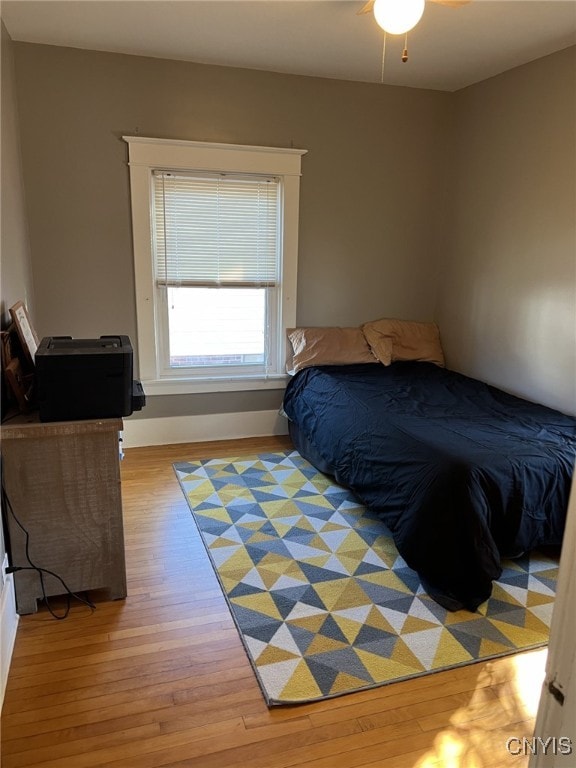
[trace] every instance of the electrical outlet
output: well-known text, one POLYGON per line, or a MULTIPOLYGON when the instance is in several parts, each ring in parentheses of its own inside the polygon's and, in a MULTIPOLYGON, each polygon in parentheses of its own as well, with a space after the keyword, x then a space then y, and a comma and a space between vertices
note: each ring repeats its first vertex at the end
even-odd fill
POLYGON ((5 572, 6 568, 9 566, 8 555, 6 552, 4 556, 1 568, 0 583, 0 595, 5 585, 7 575, 5 572))

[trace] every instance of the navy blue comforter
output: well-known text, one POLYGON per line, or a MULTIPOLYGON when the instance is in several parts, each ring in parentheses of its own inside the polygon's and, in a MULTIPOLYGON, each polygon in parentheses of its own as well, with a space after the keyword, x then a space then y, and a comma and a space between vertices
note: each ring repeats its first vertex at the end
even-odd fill
POLYGON ((491 594, 492 581, 501 575, 501 556, 514 556, 543 545, 561 544, 576 452, 576 420, 551 409, 520 399, 473 379, 428 363, 395 363, 390 366, 370 365, 313 367, 301 371, 288 383, 283 406, 290 421, 297 448, 323 471, 327 471, 381 517, 391 531, 402 558, 418 572, 429 594, 448 608, 473 610, 491 594))

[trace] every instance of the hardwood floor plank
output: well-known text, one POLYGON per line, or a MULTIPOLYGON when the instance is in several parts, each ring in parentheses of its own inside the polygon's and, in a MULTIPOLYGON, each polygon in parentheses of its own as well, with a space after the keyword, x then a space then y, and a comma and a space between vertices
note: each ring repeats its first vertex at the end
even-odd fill
POLYGON ((235 656, 226 655, 203 662, 177 654, 174 658, 149 665, 130 667, 125 677, 119 677, 117 673, 99 674, 97 684, 93 676, 87 673, 84 677, 72 681, 57 693, 53 684, 32 687, 18 691, 18 697, 12 696, 12 706, 4 708, 4 722, 16 725, 36 721, 36 713, 42 715, 40 710, 73 702, 78 710, 91 706, 83 703, 104 696, 109 696, 123 692, 131 692, 131 696, 144 693, 147 689, 161 685, 169 686, 169 691, 175 691, 182 680, 200 680, 203 675, 206 679, 218 681, 221 676, 228 674, 229 669, 245 669, 245 658, 239 655, 235 656))
POLYGON ((136 760, 123 762, 119 761, 103 764, 108 768, 160 768, 164 766, 180 766, 189 768, 262 768, 266 766, 276 768, 276 761, 280 766, 299 765, 292 761, 294 751, 304 746, 324 741, 328 742, 338 737, 345 737, 360 730, 359 723, 351 722, 339 727, 331 726, 319 729, 310 729, 278 738, 278 737, 259 742, 248 734, 244 744, 223 739, 217 748, 208 744, 200 745, 200 749, 195 753, 187 744, 169 746, 156 752, 145 753, 136 760))
MULTIPOLYGON (((526 654, 479 663, 323 701, 289 707, 267 707, 171 463, 202 458, 242 456, 292 447, 286 436, 128 449, 121 469, 128 585, 128 598, 109 602, 106 593, 91 593, 97 610, 73 603, 68 619, 56 622, 42 605, 36 614, 21 617, 2 713, 2 768, 266 768, 446 768, 449 751, 478 760, 482 768, 496 768, 504 763, 481 746, 484 742, 501 757, 505 736, 529 736, 535 717, 516 682, 519 673, 514 660, 526 654)), ((544 650, 534 652, 534 684, 539 691, 544 650)), ((57 597, 50 604, 61 612, 66 603, 57 597)), ((509 760, 506 765, 523 768, 527 762, 509 760)))

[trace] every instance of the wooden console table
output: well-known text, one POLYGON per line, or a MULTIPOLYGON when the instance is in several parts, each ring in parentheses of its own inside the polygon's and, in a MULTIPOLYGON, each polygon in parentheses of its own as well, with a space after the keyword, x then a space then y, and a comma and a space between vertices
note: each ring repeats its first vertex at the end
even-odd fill
MULTIPOLYGON (((29 535, 29 555, 34 565, 52 571, 60 576, 73 593, 106 588, 111 599, 126 598, 126 577, 119 459, 119 434, 123 425, 121 419, 111 419, 42 423, 34 416, 20 416, 1 426, 1 450, 4 487, 14 513, 29 535)), ((37 600, 43 597, 39 576, 34 570, 14 572, 17 613, 26 614, 37 611, 37 600)), ((25 536, 8 509, 5 509, 10 565, 27 567, 25 536)), ((46 596, 65 594, 65 590, 57 579, 45 573, 46 596)))

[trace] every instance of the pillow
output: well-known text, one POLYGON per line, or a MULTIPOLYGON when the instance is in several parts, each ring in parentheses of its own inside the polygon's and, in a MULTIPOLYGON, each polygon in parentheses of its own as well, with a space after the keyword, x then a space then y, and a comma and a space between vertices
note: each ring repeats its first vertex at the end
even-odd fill
POLYGON ((379 359, 383 356, 388 359, 390 341, 392 344, 391 361, 427 361, 443 367, 445 364, 438 326, 432 322, 418 322, 393 319, 382 319, 366 323, 361 328, 373 353, 379 359))
POLYGON ((289 344, 287 365, 286 369, 289 374, 294 374, 303 368, 312 366, 333 365, 342 365, 360 363, 378 363, 368 344, 366 339, 360 328, 343 327, 302 327, 287 330, 289 344))

